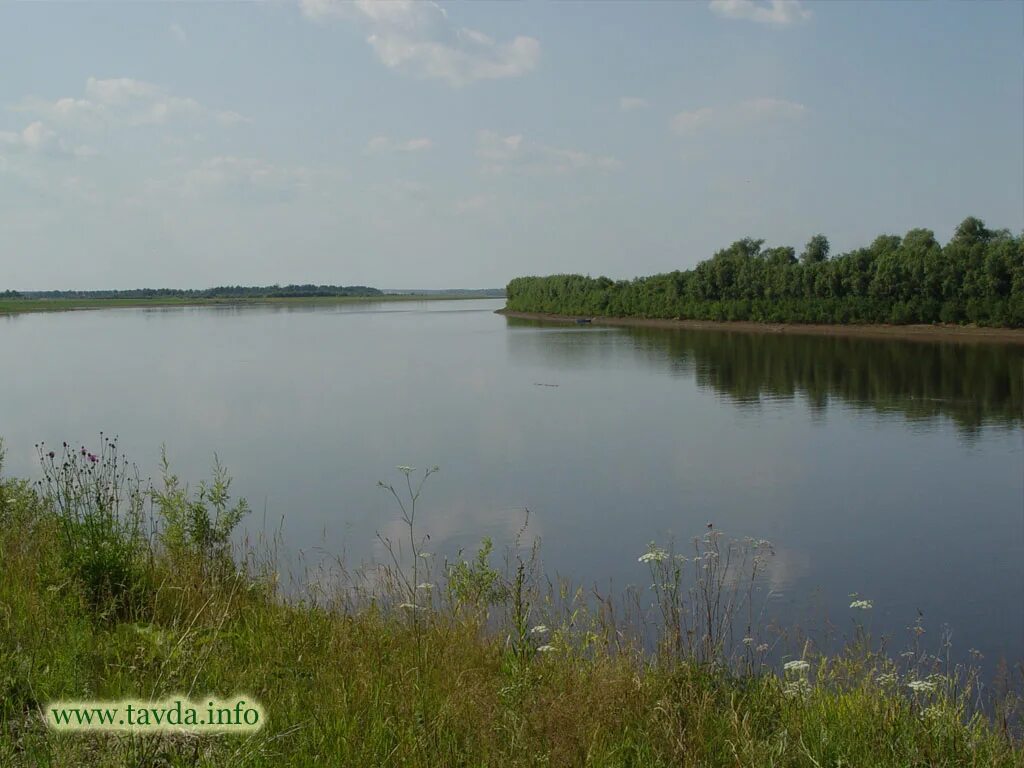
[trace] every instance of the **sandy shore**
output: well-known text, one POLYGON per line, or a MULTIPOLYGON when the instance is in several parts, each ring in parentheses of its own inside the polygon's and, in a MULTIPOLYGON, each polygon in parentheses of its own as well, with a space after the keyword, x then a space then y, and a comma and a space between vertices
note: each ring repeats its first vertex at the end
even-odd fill
MULTIPOLYGON (((994 343, 1024 345, 1024 329, 997 328, 950 325, 848 325, 763 323, 741 321, 720 322, 715 321, 605 317, 594 316, 591 324, 609 326, 628 326, 675 329, 726 331, 767 334, 784 334, 896 339, 969 343, 994 343)), ((520 312, 501 309, 496 312, 507 317, 565 323, 575 323, 577 317, 543 313, 520 312)))

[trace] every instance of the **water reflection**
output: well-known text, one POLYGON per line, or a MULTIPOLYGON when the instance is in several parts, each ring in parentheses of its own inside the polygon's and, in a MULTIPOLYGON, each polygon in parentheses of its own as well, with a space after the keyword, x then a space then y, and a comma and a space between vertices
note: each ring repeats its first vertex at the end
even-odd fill
POLYGON ((527 320, 508 318, 509 328, 530 332, 509 333, 509 353, 524 361, 538 360, 549 366, 593 365, 628 354, 635 363, 657 367, 677 376, 694 378, 699 387, 712 389, 739 407, 758 405, 765 399, 790 400, 802 395, 811 411, 823 411, 834 401, 860 409, 900 415, 910 421, 928 421, 943 417, 950 419, 968 437, 986 425, 1019 427, 1024 417, 1024 350, 1020 346, 749 333, 645 328, 602 328, 582 329, 558 327, 527 320))

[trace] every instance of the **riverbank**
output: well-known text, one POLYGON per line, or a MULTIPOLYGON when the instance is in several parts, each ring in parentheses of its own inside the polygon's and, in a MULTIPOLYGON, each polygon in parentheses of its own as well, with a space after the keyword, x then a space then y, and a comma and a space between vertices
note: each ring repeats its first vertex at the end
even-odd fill
MULTIPOLYGON (((949 325, 852 325, 773 323, 761 323, 745 321, 715 321, 618 317, 583 316, 595 325, 740 332, 744 333, 804 335, 899 339, 906 340, 969 343, 991 343, 1024 345, 1024 329, 949 325)), ((571 324, 576 324, 578 316, 516 311, 501 309, 495 313, 512 318, 571 324)))
POLYGON ((297 297, 241 298, 157 298, 135 299, 104 298, 100 299, 0 299, 0 316, 30 313, 122 308, 165 308, 198 306, 313 305, 330 305, 351 303, 456 300, 481 298, 473 295, 455 294, 426 294, 422 295, 400 294, 386 294, 378 296, 319 296, 297 297))
MULTIPOLYGON (((738 655, 726 654, 719 626, 692 625, 689 634, 665 619, 656 652, 644 651, 630 628, 582 594, 544 592, 529 560, 499 571, 486 541, 476 557, 445 564, 414 555, 361 577, 314 570, 286 591, 287 569, 275 559, 276 545, 248 546, 230 555, 230 533, 247 508, 230 502, 229 479, 219 468, 206 486, 186 486, 168 472, 152 493, 138 486, 110 440, 95 452, 72 448, 52 454, 42 446, 43 483, 0 480, 0 765, 371 766, 799 766, 1022 766, 1024 752, 1002 724, 1006 711, 997 707, 994 720, 975 712, 973 679, 882 654, 865 635, 842 656, 824 658, 807 644, 780 669, 765 665, 761 639, 736 637, 738 655), (241 694, 264 707, 265 727, 253 735, 120 736, 49 731, 42 722, 51 701, 231 697, 241 694), (151 517, 144 521, 142 498, 152 502, 151 517)), ((666 610, 681 595, 676 556, 655 547, 640 557, 666 610)), ((724 542, 710 532, 700 539, 709 583, 731 584, 724 542)))

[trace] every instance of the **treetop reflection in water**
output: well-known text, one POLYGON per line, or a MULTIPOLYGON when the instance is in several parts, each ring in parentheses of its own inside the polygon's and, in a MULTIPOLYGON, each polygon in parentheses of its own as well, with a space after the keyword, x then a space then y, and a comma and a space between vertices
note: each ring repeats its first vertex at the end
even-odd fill
MULTIPOLYGON (((882 413, 895 413, 914 421, 949 418, 967 435, 987 425, 1010 428, 1021 425, 1024 414, 1024 349, 1010 345, 870 339, 864 338, 637 327, 581 329, 547 325, 548 333, 511 334, 509 351, 522 356, 538 355, 549 365, 609 356, 613 345, 617 356, 630 349, 639 362, 694 377, 700 387, 710 388, 741 405, 757 403, 763 398, 788 399, 803 394, 812 409, 825 409, 832 399, 857 408, 870 408, 882 413)), ((541 321, 507 318, 510 328, 546 327, 541 321)))

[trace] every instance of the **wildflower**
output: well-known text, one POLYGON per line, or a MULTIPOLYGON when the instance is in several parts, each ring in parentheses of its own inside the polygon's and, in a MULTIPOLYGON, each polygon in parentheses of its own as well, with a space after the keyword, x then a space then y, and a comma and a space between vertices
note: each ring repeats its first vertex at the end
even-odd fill
POLYGON ((554 646, 547 644, 538 647, 537 650, 539 652, 551 652, 557 650, 554 646))
POLYGON ((783 690, 784 695, 788 698, 804 698, 811 693, 811 687, 806 679, 800 679, 791 681, 786 684, 783 690))
POLYGON ((929 693, 935 691, 935 682, 928 680, 914 680, 907 683, 907 686, 916 693, 929 693))
POLYGON ((805 660, 794 660, 785 663, 783 668, 785 672, 793 672, 802 673, 808 671, 811 665, 805 660))
POLYGON ((861 599, 857 599, 850 603, 850 608, 852 609, 869 610, 873 608, 873 604, 871 600, 861 599))
POLYGON ((408 474, 415 471, 415 467, 410 466, 406 465, 397 465, 396 469, 404 473, 408 474))
POLYGON ((763 653, 769 650, 769 645, 765 643, 766 644, 760 644, 757 646, 755 650, 760 653, 763 653))
POLYGON ((398 607, 402 609, 413 611, 418 611, 424 609, 422 607, 411 603, 401 603, 398 607))
POLYGON ((876 678, 877 683, 884 686, 893 685, 898 682, 898 675, 890 672, 888 673, 879 674, 876 678))
POLYGON ((652 542, 647 552, 642 555, 638 558, 638 562, 643 563, 657 562, 658 563, 663 562, 668 557, 668 553, 664 550, 656 547, 652 542))
POLYGON ((434 556, 433 553, 425 552, 421 552, 418 556, 426 560, 431 558, 434 556))
POLYGON ((55 452, 53 451, 51 451, 47 454, 50 459, 54 459, 55 457, 55 452))
POLYGON ((433 589, 434 585, 428 582, 424 582, 417 585, 417 589, 429 591, 433 589))
POLYGON ((549 628, 545 625, 541 624, 533 627, 530 631, 533 635, 545 634, 549 632, 549 628))
POLYGON ((749 646, 753 644, 754 640, 752 637, 747 636, 742 639, 742 643, 745 645, 749 646))

